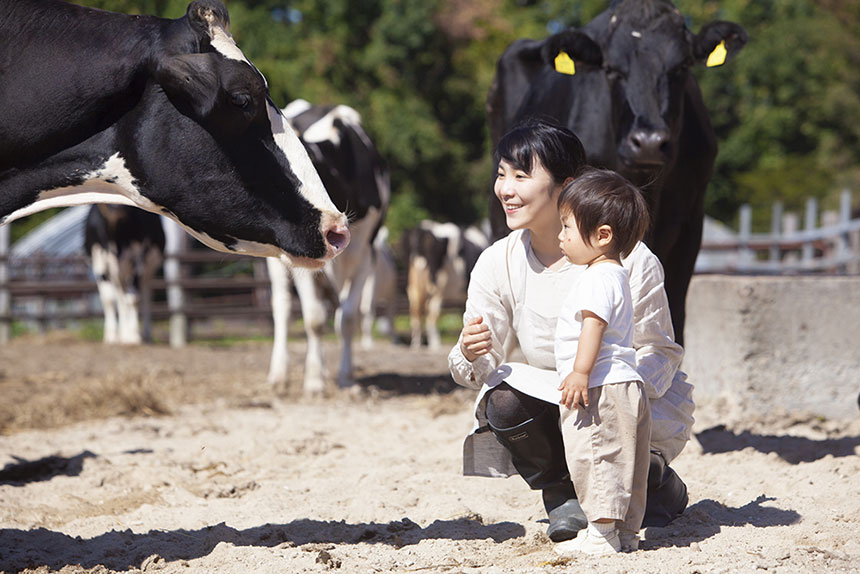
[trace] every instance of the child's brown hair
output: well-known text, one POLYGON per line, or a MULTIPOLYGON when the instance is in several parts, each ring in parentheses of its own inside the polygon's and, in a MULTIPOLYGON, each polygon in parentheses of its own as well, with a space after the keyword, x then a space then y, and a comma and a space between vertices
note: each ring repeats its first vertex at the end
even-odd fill
POLYGON ((607 225, 612 229, 613 237, 610 253, 625 258, 643 237, 648 228, 650 220, 647 204, 639 189, 618 173, 608 170, 590 168, 564 186, 558 200, 558 209, 562 216, 573 215, 582 238, 585 243, 590 245, 592 238, 600 226, 607 225))

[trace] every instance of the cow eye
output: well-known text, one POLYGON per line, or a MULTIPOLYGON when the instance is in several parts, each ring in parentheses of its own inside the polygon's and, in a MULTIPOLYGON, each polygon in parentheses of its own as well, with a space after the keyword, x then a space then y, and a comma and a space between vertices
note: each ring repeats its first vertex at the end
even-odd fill
POLYGON ((249 105, 251 98, 249 94, 245 93, 231 93, 230 96, 232 104, 240 108, 244 109, 249 105))

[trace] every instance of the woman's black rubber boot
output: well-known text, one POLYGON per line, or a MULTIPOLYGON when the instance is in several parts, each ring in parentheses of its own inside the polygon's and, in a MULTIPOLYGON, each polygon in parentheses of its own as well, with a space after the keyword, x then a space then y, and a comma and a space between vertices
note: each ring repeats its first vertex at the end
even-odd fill
POLYGON ((558 542, 575 537, 577 532, 587 525, 587 520, 578 502, 570 477, 566 462, 562 437, 558 425, 558 418, 549 410, 545 410, 539 415, 513 427, 507 428, 496 428, 490 421, 489 426, 497 440, 510 452, 513 465, 532 489, 542 490, 543 501, 550 521, 547 534, 553 541, 558 542))
POLYGON ((649 471, 646 509, 642 527, 665 527, 684 512, 688 503, 687 487, 674 470, 668 466, 660 453, 652 451, 649 471))

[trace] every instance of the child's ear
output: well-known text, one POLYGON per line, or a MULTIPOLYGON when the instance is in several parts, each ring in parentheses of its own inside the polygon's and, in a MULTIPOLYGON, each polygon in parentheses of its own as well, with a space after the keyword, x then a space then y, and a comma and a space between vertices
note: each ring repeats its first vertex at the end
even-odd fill
POLYGON ((609 246, 612 242, 613 238, 613 234, 612 229, 609 225, 602 225, 598 227, 596 232, 597 240, 598 245, 602 247, 609 246))

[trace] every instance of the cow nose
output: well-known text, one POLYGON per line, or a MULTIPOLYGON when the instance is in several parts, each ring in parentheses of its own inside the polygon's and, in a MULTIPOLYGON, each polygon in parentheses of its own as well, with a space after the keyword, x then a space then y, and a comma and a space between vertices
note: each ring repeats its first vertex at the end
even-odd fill
POLYGON ((650 164, 652 165, 665 163, 669 155, 670 139, 668 132, 664 130, 652 130, 638 129, 632 131, 628 137, 628 145, 636 162, 640 164, 650 164))
POLYGON ((350 232, 348 228, 346 217, 342 215, 338 217, 332 218, 323 231, 330 253, 334 256, 342 252, 348 245, 350 241, 350 232))

